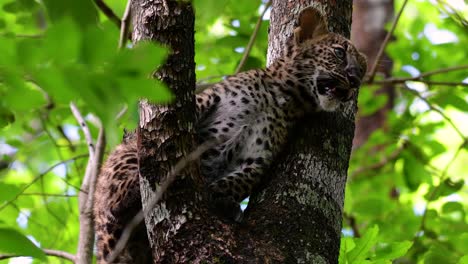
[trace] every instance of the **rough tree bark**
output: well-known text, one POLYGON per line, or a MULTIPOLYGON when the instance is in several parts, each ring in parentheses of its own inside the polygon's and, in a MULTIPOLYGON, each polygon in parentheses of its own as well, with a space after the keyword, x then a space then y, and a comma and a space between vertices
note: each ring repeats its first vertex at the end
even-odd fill
MULTIPOLYGON (((145 218, 155 263, 337 263, 339 251, 340 235, 345 182, 354 129, 354 117, 356 108, 353 104, 342 113, 333 114, 319 113, 306 118, 296 133, 295 137, 275 168, 273 180, 265 185, 265 189, 252 197, 243 224, 227 223, 208 212, 203 192, 203 181, 195 164, 178 177, 165 194, 162 200, 145 218)), ((133 40, 149 39, 161 42, 173 48, 165 66, 159 69, 157 76, 169 85, 176 96, 176 102, 168 106, 152 106, 142 102, 140 114, 139 139, 140 177, 143 205, 147 206, 150 195, 158 191, 157 184, 164 180, 177 160, 188 153, 194 145, 193 130, 194 110, 193 15, 190 4, 181 1, 159 0, 134 0, 132 5, 134 30, 133 40)), ((294 22, 300 10, 312 4, 325 12, 331 30, 349 37, 352 1, 287 1, 273 1, 270 36, 269 63, 280 55, 287 38, 292 32, 294 22)))
MULTIPOLYGON (((368 65, 374 65, 378 51, 385 38, 386 34, 385 25, 393 18, 394 12, 394 0, 355 0, 354 5, 352 33, 352 40, 356 47, 367 56, 368 61, 368 65)), ((353 146, 355 148, 357 148, 365 143, 372 132, 380 128, 384 127, 387 114, 393 108, 395 93, 393 84, 385 84, 375 92, 378 94, 385 94, 388 100, 384 106, 371 115, 365 116, 358 115, 353 146)), ((393 61, 384 53, 378 68, 377 72, 386 77, 390 77, 393 65, 393 61)))
MULTIPOLYGON (((284 260, 288 263, 338 263, 345 185, 354 129, 355 104, 342 112, 332 113, 318 113, 306 117, 298 128, 294 137, 281 159, 271 171, 275 174, 274 180, 268 184, 262 192, 252 197, 247 216, 248 223, 254 226, 253 230, 258 234, 258 238, 267 240, 279 247, 282 252, 288 252, 284 260)), ((291 34, 294 25, 293 20, 301 9, 311 4, 324 11, 330 31, 349 37, 352 11, 352 1, 279 1, 273 1, 271 16, 269 42, 268 63, 274 61, 282 52, 284 43, 291 34)))

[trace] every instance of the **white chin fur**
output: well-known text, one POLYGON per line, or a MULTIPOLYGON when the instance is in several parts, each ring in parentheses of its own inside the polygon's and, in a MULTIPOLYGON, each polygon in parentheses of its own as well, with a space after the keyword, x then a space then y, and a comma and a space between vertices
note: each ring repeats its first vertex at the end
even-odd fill
POLYGON ((340 103, 337 99, 321 96, 319 96, 320 106, 321 107, 323 111, 331 112, 336 110, 340 105, 340 103))

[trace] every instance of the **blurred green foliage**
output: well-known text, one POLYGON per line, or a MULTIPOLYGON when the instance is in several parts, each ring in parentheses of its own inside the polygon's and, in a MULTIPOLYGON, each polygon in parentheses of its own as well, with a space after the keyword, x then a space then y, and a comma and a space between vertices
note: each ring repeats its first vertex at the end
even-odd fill
MULTIPOLYGON (((89 122, 96 115, 103 122, 111 147, 119 142, 123 127, 134 127, 136 123, 136 103, 140 97, 159 102, 168 102, 172 97, 165 86, 147 77, 164 60, 167 50, 150 43, 142 43, 122 51, 117 50, 119 30, 96 8, 91 0, 71 1, 49 0, 1 0, 0 8, 0 253, 35 256, 34 262, 58 262, 55 257, 45 257, 40 248, 51 248, 75 253, 79 228, 77 195, 87 160, 87 144, 69 108, 69 102, 74 101, 89 122), (123 116, 118 114, 127 109, 123 116)), ((407 88, 398 85, 394 110, 387 117, 386 127, 373 133, 366 144, 353 152, 347 184, 340 263, 390 263, 396 259, 396 263, 468 263, 467 188, 465 181, 468 159, 466 137, 468 133, 468 86, 429 85, 416 82, 406 82, 407 88)), ((386 48, 394 62, 394 76, 403 77, 466 63, 467 28, 438 1, 436 5, 423 1, 411 1, 400 20, 395 34, 397 39, 386 48)), ((196 46, 197 78, 201 83, 217 81, 235 71, 264 4, 247 0, 196 0, 196 46)), ((264 21, 244 69, 261 67, 265 64, 268 21, 264 21)), ((376 86, 366 86, 361 89, 359 101, 360 115, 372 114, 387 101, 386 97, 373 95, 376 86)), ((430 81, 468 82, 468 70, 430 76, 430 81)), ((107 4, 119 15, 125 10, 125 1, 107 0, 107 4)), ((458 14, 467 15, 468 9, 465 3, 458 14)), ((91 131, 96 138, 97 129, 91 124, 91 131)))

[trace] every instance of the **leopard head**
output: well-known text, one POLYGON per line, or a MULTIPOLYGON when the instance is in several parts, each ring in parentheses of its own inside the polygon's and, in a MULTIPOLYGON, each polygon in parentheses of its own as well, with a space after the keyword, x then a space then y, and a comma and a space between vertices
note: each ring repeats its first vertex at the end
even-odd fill
POLYGON ((367 64, 365 56, 359 52, 349 40, 342 36, 328 31, 326 21, 319 11, 311 7, 302 10, 299 16, 298 23, 298 27, 294 30, 295 56, 294 61, 304 64, 301 66, 310 68, 309 84, 312 94, 318 97, 319 110, 328 111, 333 111, 339 107, 342 103, 350 100, 355 96, 367 69, 367 64))

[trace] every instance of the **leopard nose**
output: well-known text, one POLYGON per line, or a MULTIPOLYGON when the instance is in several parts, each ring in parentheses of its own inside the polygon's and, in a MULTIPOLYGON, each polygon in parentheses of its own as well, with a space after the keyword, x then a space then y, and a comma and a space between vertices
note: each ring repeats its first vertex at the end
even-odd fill
POLYGON ((345 102, 350 100, 351 99, 352 99, 354 93, 353 93, 352 89, 348 89, 344 88, 345 89, 336 88, 334 92, 335 95, 340 101, 345 102))
POLYGON ((355 75, 349 75, 348 73, 348 80, 350 84, 351 88, 357 88, 361 85, 361 81, 360 78, 355 75))
POLYGON ((344 70, 346 70, 347 78, 350 84, 351 88, 358 88, 361 84, 361 80, 359 77, 359 70, 357 67, 353 66, 349 66, 344 70))

